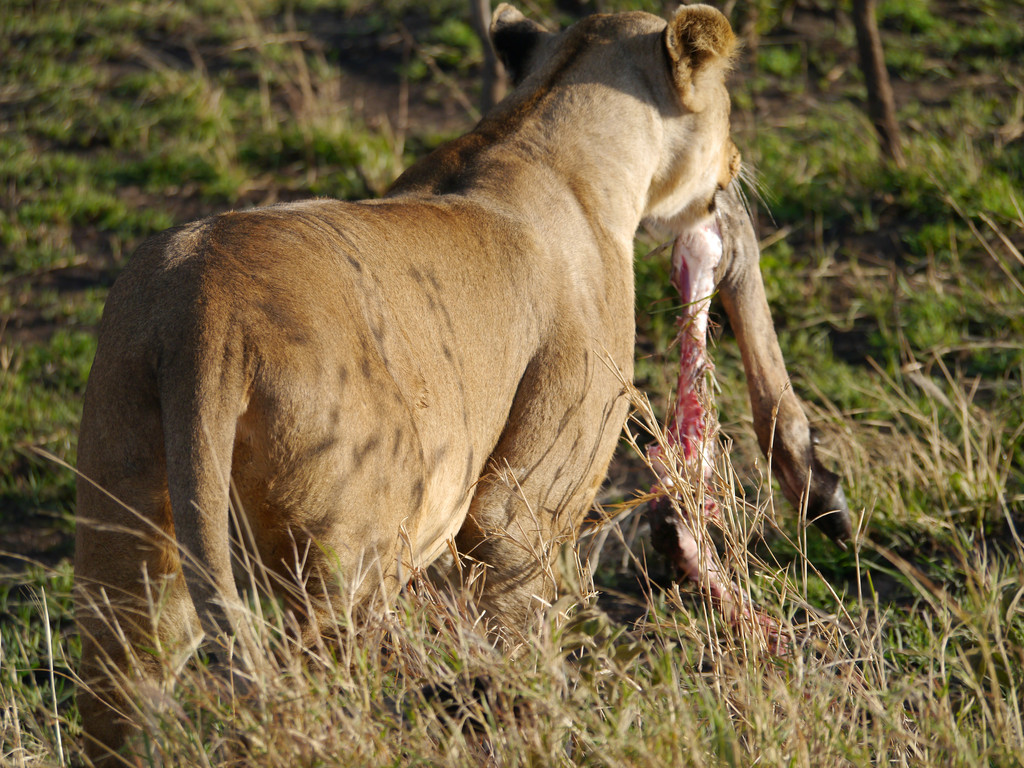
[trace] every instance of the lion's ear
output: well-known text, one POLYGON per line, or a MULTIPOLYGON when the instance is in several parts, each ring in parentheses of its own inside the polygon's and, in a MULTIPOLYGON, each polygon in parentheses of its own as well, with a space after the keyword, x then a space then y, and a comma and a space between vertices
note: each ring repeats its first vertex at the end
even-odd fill
POLYGON ((495 9, 492 19, 490 31, 495 50, 501 59, 513 83, 517 85, 526 75, 531 55, 543 39, 551 34, 537 23, 528 19, 517 9, 506 3, 502 3, 495 9))
POLYGON ((681 6, 667 26, 665 33, 665 45, 671 62, 676 85, 685 106, 694 111, 700 111, 703 107, 703 100, 699 92, 702 78, 708 75, 721 76, 730 65, 737 43, 735 36, 726 17, 716 9, 706 5, 681 6))

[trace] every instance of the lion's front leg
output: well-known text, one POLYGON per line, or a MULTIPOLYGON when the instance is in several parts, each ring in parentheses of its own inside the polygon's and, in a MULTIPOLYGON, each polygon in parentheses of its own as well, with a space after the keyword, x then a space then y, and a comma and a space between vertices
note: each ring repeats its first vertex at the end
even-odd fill
POLYGON ((521 382, 504 431, 479 483, 467 519, 455 540, 461 555, 484 564, 480 603, 497 634, 514 643, 534 625, 559 588, 554 558, 560 545, 572 540, 604 477, 627 411, 620 381, 595 353, 562 348, 553 354, 537 356, 521 382))

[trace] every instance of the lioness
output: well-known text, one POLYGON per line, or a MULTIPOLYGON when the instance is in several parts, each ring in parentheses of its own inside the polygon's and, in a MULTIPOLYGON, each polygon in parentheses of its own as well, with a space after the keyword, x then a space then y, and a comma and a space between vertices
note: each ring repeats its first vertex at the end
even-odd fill
MULTIPOLYGON (((633 235, 642 219, 656 220, 678 232, 700 225, 739 168, 739 155, 729 136, 729 98, 723 81, 736 43, 726 18, 708 6, 682 7, 669 22, 644 13, 594 16, 554 35, 503 4, 492 17, 492 40, 518 85, 475 129, 412 166, 382 200, 350 203, 321 199, 217 216, 160 233, 141 246, 109 294, 85 401, 79 444, 76 611, 83 641, 81 708, 89 756, 98 761, 121 745, 129 729, 123 692, 110 679, 109 668, 145 674, 158 664, 144 648, 182 649, 202 631, 212 643, 248 643, 232 566, 231 499, 243 522, 237 535, 289 594, 288 584, 329 585, 322 599, 360 605, 394 596, 410 568, 424 568, 452 546, 488 567, 481 602, 494 622, 522 630, 556 588, 549 569, 552 547, 576 530, 606 473, 627 409, 615 368, 631 372, 634 340, 633 235), (150 610, 150 589, 164 588, 159 611, 150 610)), ((295 605, 306 636, 320 632, 321 616, 295 605)))

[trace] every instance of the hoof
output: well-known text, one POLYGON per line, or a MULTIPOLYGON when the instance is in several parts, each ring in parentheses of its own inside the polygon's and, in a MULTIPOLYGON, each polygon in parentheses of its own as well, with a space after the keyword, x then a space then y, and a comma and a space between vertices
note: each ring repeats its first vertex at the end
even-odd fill
POLYGON ((807 520, 812 523, 831 539, 845 549, 845 543, 852 539, 853 531, 851 517, 847 501, 838 477, 815 461, 815 465, 812 476, 813 480, 807 505, 807 520))

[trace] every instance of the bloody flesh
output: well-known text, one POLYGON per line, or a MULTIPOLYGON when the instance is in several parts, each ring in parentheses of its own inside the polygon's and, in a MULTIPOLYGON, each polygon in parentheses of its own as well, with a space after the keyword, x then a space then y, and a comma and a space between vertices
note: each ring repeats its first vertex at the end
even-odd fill
MULTIPOLYGON (((676 399, 666 432, 667 449, 675 451, 685 467, 699 468, 704 482, 710 482, 712 473, 711 437, 704 402, 704 374, 711 368, 707 355, 707 335, 709 306, 714 287, 714 271, 722 258, 722 242, 717 220, 711 219, 703 225, 678 236, 672 251, 671 281, 683 301, 682 312, 677 322, 680 359, 676 399)), ((663 489, 673 488, 662 446, 656 446, 648 452, 663 489)))

